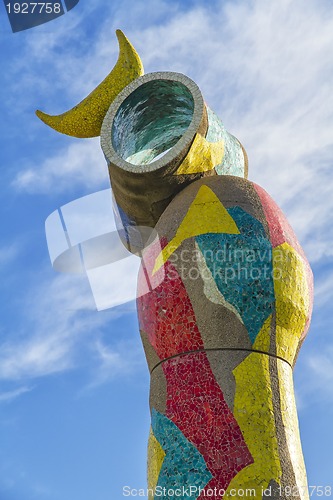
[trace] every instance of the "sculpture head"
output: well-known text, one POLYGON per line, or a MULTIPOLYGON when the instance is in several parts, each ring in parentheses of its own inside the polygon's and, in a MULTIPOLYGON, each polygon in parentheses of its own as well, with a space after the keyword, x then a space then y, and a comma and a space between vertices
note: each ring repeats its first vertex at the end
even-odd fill
POLYGON ((136 51, 122 32, 117 30, 120 52, 116 65, 103 82, 75 107, 61 115, 51 116, 37 110, 37 117, 59 132, 79 138, 87 138, 101 135, 101 145, 108 163, 115 202, 115 210, 120 221, 119 232, 124 243, 133 253, 142 250, 146 243, 150 228, 154 228, 157 221, 174 196, 190 183, 202 177, 214 175, 234 175, 247 178, 247 156, 239 141, 227 132, 222 122, 207 106, 198 87, 190 78, 178 73, 165 72, 143 75, 143 65, 136 51), (122 187, 124 181, 127 186, 125 194, 122 187))
POLYGON ((104 119, 101 131, 101 145, 109 167, 111 182, 116 203, 116 209, 124 229, 120 231, 122 238, 126 232, 125 244, 134 252, 145 246, 145 241, 133 227, 147 227, 154 228, 162 213, 177 193, 193 182, 203 177, 215 175, 231 175, 247 178, 247 156, 240 142, 226 130, 222 122, 206 104, 198 87, 191 79, 182 74, 169 72, 145 74, 131 83, 120 93, 111 105, 104 119), (122 186, 126 185, 126 193, 122 186))

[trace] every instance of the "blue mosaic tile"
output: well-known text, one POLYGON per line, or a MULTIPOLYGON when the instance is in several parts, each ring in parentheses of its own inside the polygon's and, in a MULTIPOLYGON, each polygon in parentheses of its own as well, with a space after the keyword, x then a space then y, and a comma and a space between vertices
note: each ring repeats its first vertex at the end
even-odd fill
POLYGON ((228 213, 232 216, 238 227, 240 234, 208 234, 197 236, 196 240, 215 281, 219 290, 226 300, 237 309, 247 329, 253 344, 264 322, 273 313, 275 302, 274 291, 272 257, 272 247, 260 222, 239 207, 228 208, 228 213))
MULTIPOLYGON (((194 500, 198 498, 199 489, 205 487, 212 477, 203 457, 193 444, 188 441, 176 425, 170 420, 162 414, 153 409, 152 414, 152 429, 155 436, 162 447, 166 455, 163 462, 158 481, 158 487, 168 490, 183 488, 189 492, 190 496, 185 497, 194 500), (195 493, 188 490, 191 486, 195 493)), ((166 500, 174 500, 174 496, 162 496, 166 500)), ((156 494, 154 498, 158 498, 156 494)))

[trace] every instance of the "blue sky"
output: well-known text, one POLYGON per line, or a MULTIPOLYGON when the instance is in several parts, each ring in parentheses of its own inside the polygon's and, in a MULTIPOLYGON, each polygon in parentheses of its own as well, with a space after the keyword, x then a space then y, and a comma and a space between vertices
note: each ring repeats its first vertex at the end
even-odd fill
MULTIPOLYGON (((115 29, 123 29, 142 57, 146 72, 170 70, 185 73, 196 81, 210 107, 222 118, 228 130, 239 138, 249 153, 249 178, 262 185, 284 210, 299 237, 315 273, 315 307, 311 329, 295 368, 295 382, 303 447, 310 485, 333 486, 332 431, 333 397, 333 340, 332 336, 333 236, 333 183, 332 168, 333 146, 333 4, 327 0, 288 0, 200 1, 153 0, 113 2, 81 0, 75 9, 48 24, 12 35, 3 6, 0 11, 1 68, 1 180, 0 287, 1 291, 0 358, 0 500, 97 500, 122 499, 122 487, 145 488, 146 445, 149 428, 148 393, 149 378, 139 338, 134 302, 97 312, 87 278, 56 273, 50 264, 43 223, 54 210, 78 198, 108 188, 107 168, 97 139, 81 140, 59 135, 41 123, 34 115, 35 108, 55 115, 71 107, 88 94, 114 66, 118 51, 115 29)), ((115 273, 113 283, 115 290, 128 277, 115 273)))

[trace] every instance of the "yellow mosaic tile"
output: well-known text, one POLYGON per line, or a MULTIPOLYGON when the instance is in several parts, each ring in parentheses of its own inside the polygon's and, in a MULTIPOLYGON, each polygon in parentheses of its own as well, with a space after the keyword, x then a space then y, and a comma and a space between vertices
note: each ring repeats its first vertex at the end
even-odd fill
POLYGON ((187 174, 191 174, 200 172, 204 172, 212 170, 222 162, 224 154, 224 141, 212 142, 207 141, 201 134, 197 133, 186 157, 176 171, 176 175, 187 174))
POLYGON ((236 224, 225 208, 212 190, 205 185, 202 185, 178 229, 175 236, 162 251, 156 259, 155 265, 153 270, 153 274, 157 272, 182 243, 182 242, 188 238, 208 233, 218 233, 239 234, 239 230, 236 224))
POLYGON ((104 118, 109 107, 119 93, 132 81, 139 77, 144 72, 141 60, 134 48, 124 34, 119 30, 116 31, 119 44, 119 56, 115 66, 106 78, 82 101, 77 105, 63 114, 52 116, 45 113, 39 110, 36 111, 37 116, 46 124, 58 132, 80 138, 87 138, 99 136, 104 118))
POLYGON ((300 499, 305 500, 309 499, 306 471, 303 456, 302 448, 300 438, 297 412, 293 386, 293 377, 291 368, 285 362, 278 360, 277 364, 280 390, 280 399, 281 411, 290 457, 293 463, 293 468, 300 499))
POLYGON ((239 498, 234 496, 233 491, 239 491, 246 488, 255 490, 256 498, 262 498, 262 488, 267 488, 272 478, 280 485, 282 473, 279 455, 274 414, 274 410, 269 367, 269 356, 252 353, 242 363, 233 370, 236 381, 236 390, 234 404, 234 415, 240 427, 247 445, 254 460, 253 464, 249 465, 237 474, 230 484, 224 498, 239 498))
POLYGON ((303 259, 288 243, 284 243, 273 249, 274 288, 276 303, 276 332, 277 354, 291 364, 293 364, 297 350, 300 338, 305 327, 309 312, 310 306, 310 298, 306 275, 306 271, 303 259))
POLYGON ((266 320, 263 325, 257 336, 254 344, 253 345, 253 349, 262 351, 269 352, 271 339, 271 323, 272 315, 270 315, 266 320))
MULTIPOLYGON (((150 429, 149 439, 148 444, 148 488, 153 491, 154 491, 157 485, 159 476, 165 456, 165 453, 161 446, 154 435, 152 429, 150 429)), ((153 496, 149 496, 149 499, 153 499, 153 496)))

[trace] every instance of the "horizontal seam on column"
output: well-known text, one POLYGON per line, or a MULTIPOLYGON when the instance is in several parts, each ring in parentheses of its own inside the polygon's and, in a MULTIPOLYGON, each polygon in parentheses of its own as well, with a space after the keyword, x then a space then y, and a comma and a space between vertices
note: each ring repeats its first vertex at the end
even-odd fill
POLYGON ((285 359, 277 355, 263 351, 254 349, 238 348, 231 348, 225 347, 227 348, 204 348, 196 350, 188 351, 173 355, 162 360, 161 360, 151 369, 150 374, 152 374, 155 369, 164 362, 174 358, 186 355, 210 351, 237 351, 253 353, 263 354, 280 360, 285 362, 293 369, 291 364, 285 359))

